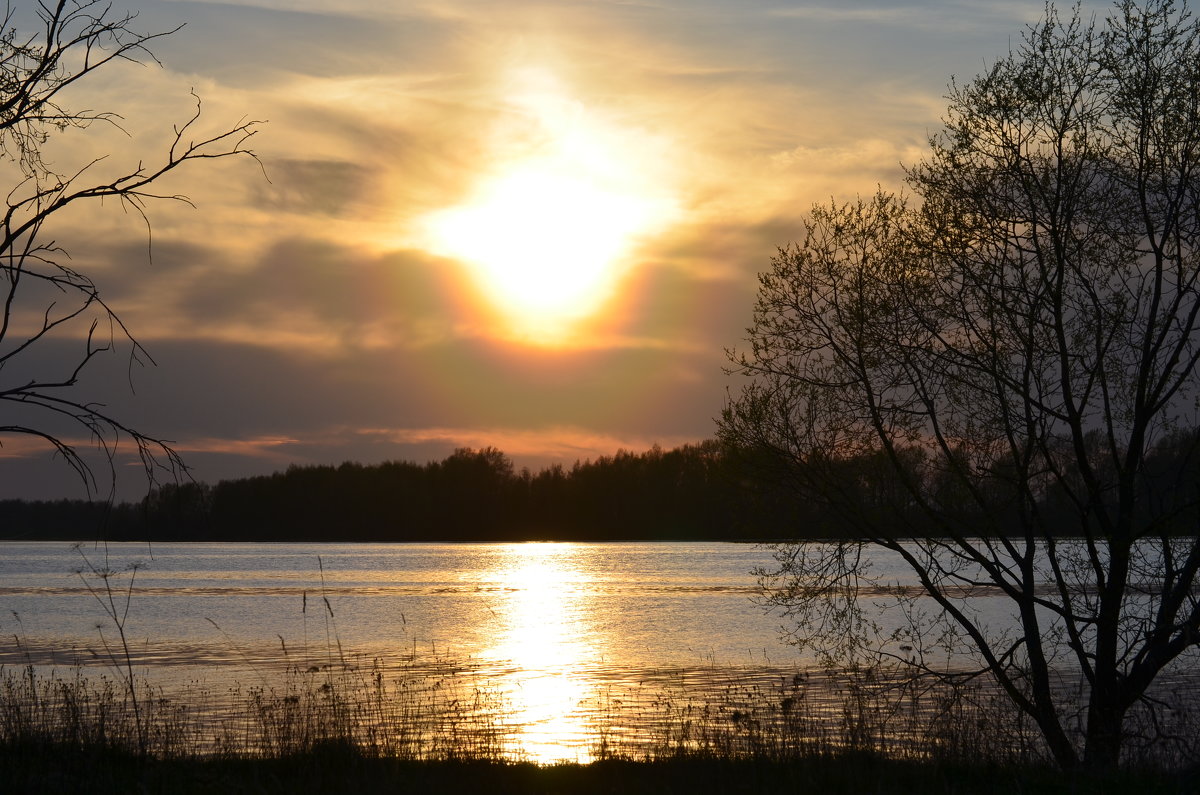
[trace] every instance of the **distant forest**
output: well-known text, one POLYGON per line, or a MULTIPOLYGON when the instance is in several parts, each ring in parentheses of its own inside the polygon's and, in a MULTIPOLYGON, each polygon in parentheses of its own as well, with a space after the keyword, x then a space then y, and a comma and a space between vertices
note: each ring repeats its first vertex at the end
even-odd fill
MULTIPOLYGON (((872 457, 810 462, 807 478, 774 455, 726 449, 715 440, 665 450, 657 446, 641 454, 625 451, 565 467, 557 464, 538 471, 518 470, 498 448, 459 449, 443 460, 421 464, 401 461, 371 465, 349 462, 336 466, 295 466, 274 474, 209 484, 190 482, 158 486, 141 502, 114 505, 84 501, 0 501, 0 539, 27 540, 328 541, 399 542, 559 540, 602 541, 752 540, 857 537, 865 519, 884 514, 900 538, 942 533, 950 525, 967 535, 1019 534, 1022 486, 1006 481, 1002 465, 982 468, 979 487, 1013 491, 1012 513, 981 515, 970 500, 947 492, 935 475, 923 470, 917 453, 908 476, 940 514, 936 530, 891 469, 872 457), (799 496, 817 469, 841 491, 853 491, 856 513, 835 515, 816 498, 799 496)), ((1193 455, 1198 430, 1188 430, 1165 439, 1147 460, 1147 471, 1139 483, 1141 510, 1168 522, 1156 531, 1195 534, 1200 527, 1200 464, 1193 455)), ((1065 494, 1049 488, 1039 497, 1037 511, 1063 513, 1063 536, 1079 535, 1084 529, 1071 523, 1065 494)))
POLYGON ((422 464, 397 460, 372 466, 349 462, 336 466, 294 466, 272 475, 222 481, 214 485, 188 482, 158 486, 142 502, 113 505, 83 501, 0 501, 0 539, 75 539, 101 536, 110 540, 323 541, 403 542, 422 541, 594 540, 744 540, 773 535, 795 512, 759 493, 715 440, 668 450, 657 447, 639 454, 625 451, 565 467, 556 464, 537 472, 515 469, 511 460, 497 448, 459 449, 444 460, 422 464))

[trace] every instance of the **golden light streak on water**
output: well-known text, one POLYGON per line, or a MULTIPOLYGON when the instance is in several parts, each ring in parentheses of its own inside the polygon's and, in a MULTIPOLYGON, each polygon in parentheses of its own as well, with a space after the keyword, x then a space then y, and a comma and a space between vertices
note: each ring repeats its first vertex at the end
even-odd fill
POLYGON ((575 545, 559 543, 524 543, 505 546, 499 560, 498 581, 508 587, 495 610, 497 617, 495 643, 483 655, 508 669, 498 684, 511 709, 509 719, 517 728, 517 743, 522 754, 534 762, 591 761, 590 730, 584 703, 593 696, 594 685, 585 673, 594 667, 603 652, 587 641, 588 633, 584 623, 587 574, 578 566, 575 545))

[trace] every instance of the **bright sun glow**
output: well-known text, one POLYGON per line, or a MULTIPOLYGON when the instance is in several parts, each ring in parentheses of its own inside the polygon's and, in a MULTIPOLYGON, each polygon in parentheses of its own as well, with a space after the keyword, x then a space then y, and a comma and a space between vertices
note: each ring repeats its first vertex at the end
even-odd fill
POLYGON ((671 205, 640 159, 652 156, 645 136, 619 131, 592 118, 578 103, 565 98, 553 81, 538 72, 526 89, 509 100, 525 128, 525 142, 507 145, 498 168, 478 185, 464 204, 435 213, 425 220, 431 250, 466 263, 486 297, 508 318, 513 333, 531 340, 554 344, 567 334, 574 323, 597 312, 614 293, 638 239, 668 220, 671 205))

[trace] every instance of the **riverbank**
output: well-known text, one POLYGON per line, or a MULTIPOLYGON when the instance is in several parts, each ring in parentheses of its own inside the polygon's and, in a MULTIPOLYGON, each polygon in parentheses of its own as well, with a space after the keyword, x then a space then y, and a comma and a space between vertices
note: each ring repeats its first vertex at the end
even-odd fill
POLYGON ((417 792, 559 793, 645 793, 774 793, 793 792, 898 794, 978 793, 982 795, 1085 793, 1107 795, 1131 792, 1178 795, 1200 792, 1200 771, 1127 771, 1105 775, 1064 773, 1045 766, 1005 766, 889 759, 872 754, 819 755, 785 762, 702 757, 644 761, 613 759, 584 764, 537 765, 529 763, 465 760, 419 761, 366 757, 352 748, 333 745, 302 754, 275 758, 143 759, 125 752, 0 745, 0 790, 9 793, 212 793, 348 793, 417 792))
POLYGON ((234 692, 218 706, 204 692, 171 696, 117 670, 99 679, 84 677, 78 669, 44 677, 32 668, 0 668, 0 793, 339 793, 408 792, 571 793, 923 793, 1089 793, 1200 793, 1200 766, 1194 756, 1144 756, 1113 773, 1063 772, 1053 767, 1012 711, 985 690, 921 691, 877 672, 793 681, 773 688, 749 682, 717 692, 665 691, 637 705, 610 700, 602 722, 594 727, 582 762, 535 763, 522 748, 521 728, 505 724, 513 713, 499 696, 454 681, 407 674, 389 682, 384 671, 336 665, 331 670, 293 671, 278 682, 234 692))

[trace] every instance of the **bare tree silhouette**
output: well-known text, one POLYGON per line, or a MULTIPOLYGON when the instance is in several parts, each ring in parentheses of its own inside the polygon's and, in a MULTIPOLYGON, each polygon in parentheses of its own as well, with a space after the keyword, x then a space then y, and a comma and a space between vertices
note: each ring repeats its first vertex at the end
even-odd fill
POLYGON ((120 127, 123 119, 114 112, 77 108, 68 103, 67 94, 77 99, 90 77, 117 61, 159 64, 149 45, 179 29, 144 34, 133 29, 136 14, 115 14, 109 4, 92 0, 62 0, 38 3, 34 32, 22 32, 11 6, 0 24, 0 149, 13 183, 5 198, 0 221, 0 292, 4 305, 0 321, 0 400, 6 408, 0 418, 0 435, 38 437, 58 451, 93 495, 101 484, 74 434, 82 432, 107 460, 110 498, 116 489, 115 458, 120 442, 132 442, 151 485, 164 473, 174 477, 187 470, 167 441, 146 434, 76 392, 81 374, 99 357, 127 343, 130 366, 153 361, 91 278, 71 266, 69 253, 52 236, 55 222, 68 207, 113 199, 144 221, 149 235, 148 204, 159 201, 191 203, 185 195, 158 192, 155 185, 167 174, 195 161, 244 156, 256 158, 248 143, 260 122, 244 120, 210 135, 199 132, 201 101, 195 93, 195 113, 177 126, 154 161, 143 161, 115 176, 95 176, 101 155, 64 170, 43 157, 48 142, 70 130, 86 130, 98 124, 120 127), (56 364, 39 355, 52 339, 77 339, 80 352, 67 364, 56 364))
POLYGON ((853 541, 780 545, 775 570, 763 573, 769 600, 794 620, 794 640, 839 656, 863 651, 947 677, 990 675, 1038 728, 1061 765, 1115 766, 1132 738, 1129 717, 1135 707, 1149 715, 1147 732, 1162 732, 1168 710, 1149 691, 1159 674, 1200 644, 1200 622, 1196 407, 1200 391, 1200 24, 1172 0, 1122 1, 1102 25, 1048 11, 1015 51, 969 83, 951 84, 945 130, 933 139, 927 160, 908 170, 909 198, 881 192, 869 200, 815 208, 802 243, 781 250, 761 282, 749 350, 732 356, 736 369, 752 379, 723 412, 724 440, 744 448, 773 451, 802 493, 839 517, 853 541), (908 620, 899 636, 875 634, 858 595, 879 585, 867 562, 881 548, 906 563, 925 598, 896 597, 908 620), (978 669, 938 669, 932 661, 945 649, 973 649, 978 669), (980 592, 1001 596, 1009 621, 978 611, 980 592), (1057 684, 1060 675, 1079 678, 1083 710, 1057 684), (1155 472, 1155 459, 1191 462, 1155 472))

